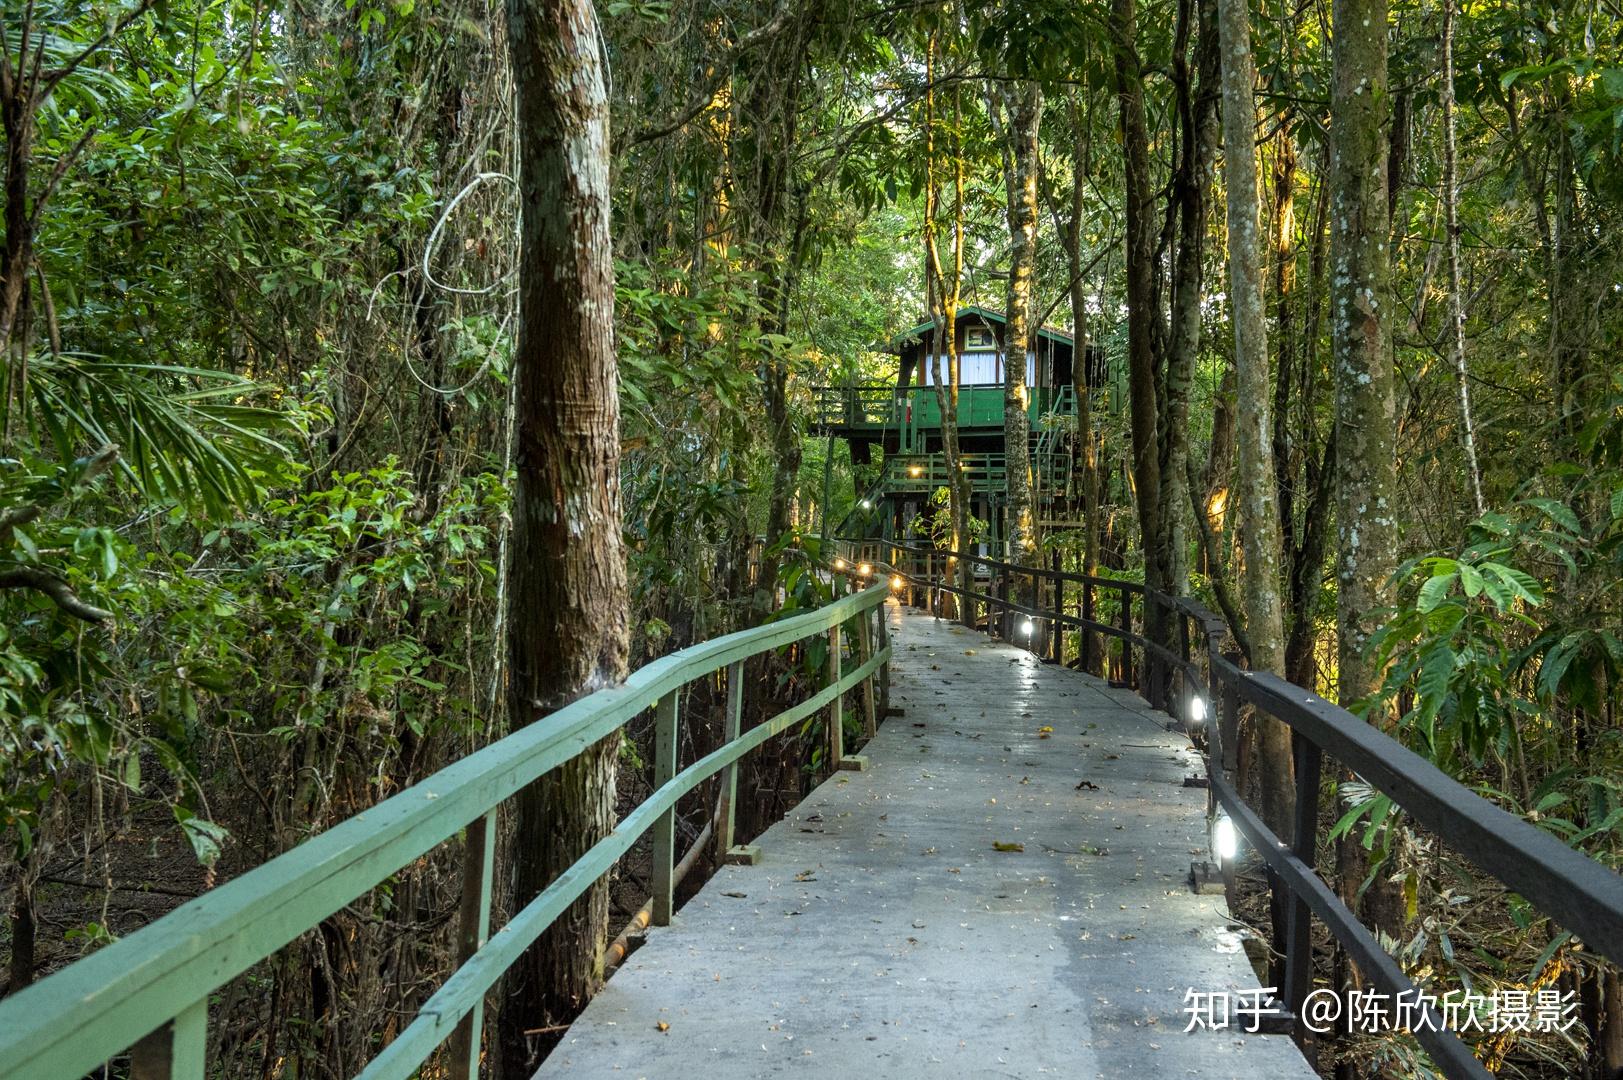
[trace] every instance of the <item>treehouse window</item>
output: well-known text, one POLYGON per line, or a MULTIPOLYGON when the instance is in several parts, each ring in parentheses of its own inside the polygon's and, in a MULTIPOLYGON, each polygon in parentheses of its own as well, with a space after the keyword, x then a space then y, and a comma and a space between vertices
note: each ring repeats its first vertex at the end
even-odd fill
POLYGON ((965 343, 964 348, 966 352, 979 349, 996 350, 996 342, 994 332, 990 327, 969 327, 965 333, 965 343))
MULTIPOLYGON (((1001 366, 995 353, 966 353, 960 357, 960 375, 959 382, 961 386, 984 385, 993 385, 1002 383, 1001 366)), ((923 382, 927 385, 933 384, 935 367, 933 362, 925 360, 923 382)), ((941 362, 944 375, 946 371, 947 363, 944 358, 941 362)))

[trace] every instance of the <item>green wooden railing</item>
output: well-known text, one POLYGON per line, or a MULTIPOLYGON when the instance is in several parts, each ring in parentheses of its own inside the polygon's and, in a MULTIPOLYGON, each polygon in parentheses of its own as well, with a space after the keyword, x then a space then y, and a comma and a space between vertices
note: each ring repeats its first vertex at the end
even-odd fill
POLYGON ((450 1038, 448 1070, 455 1078, 478 1074, 484 997, 541 933, 647 832, 654 833, 653 923, 668 925, 672 910, 675 805, 679 799, 710 777, 724 773, 720 844, 731 845, 737 762, 751 749, 822 709, 829 709, 827 763, 835 769, 857 763, 843 753, 844 696, 862 686, 869 735, 888 692, 889 644, 882 606, 889 590, 880 584, 805 614, 702 643, 649 663, 618 686, 598 691, 485 748, 61 971, 0 1001, 0 1076, 8 1080, 72 1080, 129 1051, 132 1078, 199 1078, 205 1076, 209 999, 214 992, 439 845, 465 831, 464 881, 457 968, 419 1010, 413 1021, 358 1074, 367 1078, 408 1078, 450 1038), (489 932, 497 811, 503 801, 652 707, 656 717, 655 790, 605 837, 492 936, 489 932), (818 693, 746 732, 741 731, 743 663, 751 657, 826 633, 829 643, 826 685, 818 693), (677 727, 681 689, 727 668, 728 701, 723 746, 678 770, 677 727), (851 623, 856 631, 855 668, 843 671, 842 629, 851 623))

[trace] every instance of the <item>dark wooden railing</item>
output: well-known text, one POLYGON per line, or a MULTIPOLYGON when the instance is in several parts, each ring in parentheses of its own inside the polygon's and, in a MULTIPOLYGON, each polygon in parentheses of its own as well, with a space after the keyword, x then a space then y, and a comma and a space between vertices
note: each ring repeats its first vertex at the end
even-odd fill
POLYGON ((1270 673, 1245 671, 1225 622, 1188 597, 1170 597, 1134 583, 969 555, 972 588, 959 585, 958 564, 966 555, 919 545, 858 540, 841 543, 838 564, 863 585, 862 570, 887 575, 903 600, 945 616, 950 595, 962 622, 1026 647, 1054 662, 1109 671, 1113 684, 1135 688, 1155 707, 1177 712, 1206 753, 1210 815, 1226 814, 1263 861, 1272 899, 1274 956, 1283 956, 1283 969, 1274 972, 1282 998, 1276 1003, 1300 1044, 1310 1042, 1301 1009, 1313 987, 1312 918, 1321 921, 1373 985, 1391 998, 1418 1001, 1413 1035, 1447 1077, 1480 1080, 1491 1075, 1387 951, 1316 870, 1321 782, 1326 755, 1386 795, 1417 824, 1580 938, 1584 949, 1623 963, 1623 876, 1478 795, 1380 730, 1346 710, 1270 673), (1289 841, 1281 838, 1243 798, 1234 785, 1241 704, 1284 722, 1291 729, 1296 810, 1289 841), (1216 725, 1192 722, 1190 705, 1203 692, 1218 705, 1216 725), (1093 635, 1120 643, 1114 657, 1090 656, 1093 635), (1081 655, 1068 662, 1063 627, 1080 630, 1081 655), (1101 617, 1100 596, 1110 596, 1116 618, 1101 617), (1161 626, 1146 632, 1146 613, 1161 626))

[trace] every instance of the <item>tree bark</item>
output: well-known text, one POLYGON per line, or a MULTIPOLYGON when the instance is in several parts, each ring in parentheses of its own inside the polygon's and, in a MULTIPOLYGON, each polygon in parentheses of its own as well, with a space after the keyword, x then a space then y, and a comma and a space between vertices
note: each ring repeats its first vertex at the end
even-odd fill
MULTIPOLYGON (((518 108, 522 245, 517 355, 516 479, 510 552, 508 721, 514 730, 624 677, 628 662, 628 605, 619 488, 619 420, 610 226, 608 103, 597 24, 590 0, 508 0, 509 37, 518 108)), ((513 844, 513 910, 518 910, 613 828, 617 737, 612 735, 537 781, 515 799, 516 826, 513 844)), ((509 1076, 523 1075, 535 1065, 524 1031, 564 1022, 584 1005, 601 973, 608 915, 607 881, 599 881, 561 916, 509 975, 503 1023, 503 1059, 509 1076)))
POLYGON ((1394 378, 1390 345, 1390 283, 1386 137, 1387 67, 1387 0, 1336 0, 1334 12, 1331 191, 1331 317, 1337 429, 1338 609, 1338 696, 1343 703, 1352 703, 1377 689, 1382 677, 1365 649, 1390 598, 1386 582, 1395 566, 1394 378))
MULTIPOLYGON (((1072 380, 1077 419, 1076 443, 1080 450, 1083 517, 1082 573, 1093 577, 1099 572, 1100 522, 1100 494, 1099 467, 1092 413, 1093 390, 1088 366, 1089 326, 1082 254, 1083 221, 1086 207, 1086 187, 1090 141, 1086 117, 1073 98, 1070 103, 1074 160, 1069 220, 1064 231, 1070 280, 1069 295, 1072 310, 1073 342, 1072 380)), ((1093 674, 1100 671, 1100 637, 1094 630, 1083 628, 1082 654, 1090 659, 1093 674)))
POLYGON ((1209 196, 1217 140, 1218 58, 1215 3, 1211 0, 1182 0, 1173 58, 1173 70, 1183 134, 1179 168, 1173 184, 1178 216, 1178 244, 1173 267, 1169 337, 1159 415, 1162 537, 1160 561, 1166 572, 1165 590, 1172 594, 1188 592, 1188 525, 1190 514, 1188 476, 1189 389, 1201 345, 1201 318, 1209 196), (1196 72, 1192 76, 1186 60, 1188 36, 1194 29, 1196 72))
MULTIPOLYGON (((1338 698, 1348 706, 1374 693, 1383 675, 1367 647, 1391 599, 1387 582, 1396 564, 1394 372, 1391 353, 1388 171, 1386 140, 1388 10, 1386 0, 1334 0, 1330 193, 1331 245, 1330 308, 1336 427, 1338 698)), ((1337 843, 1339 886, 1344 901, 1383 931, 1395 935, 1402 922, 1402 902, 1388 882, 1377 881, 1359 898, 1360 887, 1370 873, 1370 858, 1357 837, 1349 833, 1337 843)), ((1387 717, 1372 711, 1368 721, 1388 728, 1387 717)))
POLYGON ((1459 242, 1457 145, 1455 111, 1453 42, 1455 21, 1455 0, 1443 0, 1442 59, 1444 71, 1441 99, 1444 124, 1444 175, 1443 179, 1449 273, 1450 354, 1457 385, 1462 425, 1462 443, 1476 512, 1479 517, 1487 511, 1477 454, 1465 351, 1465 317, 1461 275, 1459 242))
MULTIPOLYGON (((1144 564, 1145 583, 1151 590, 1164 591, 1165 577, 1161 563, 1160 476, 1158 446, 1158 374, 1155 346, 1159 316, 1155 287, 1156 237, 1151 211, 1152 195, 1142 67, 1136 47, 1136 0, 1112 0, 1112 30, 1114 38, 1114 64, 1124 156, 1125 229, 1124 242, 1128 339, 1129 408, 1131 424, 1131 463, 1144 564)), ((1153 604, 1146 608, 1146 627, 1157 641, 1159 622, 1153 604)))
MULTIPOLYGON (((1012 245, 1007 307, 1004 418, 1008 542, 1010 560, 1019 566, 1034 564, 1038 539, 1033 499, 1030 451, 1030 389, 1027 384, 1027 357, 1035 355, 1036 328, 1033 324, 1033 301, 1037 248, 1037 222, 1038 138, 1043 101, 1040 85, 1032 83, 1008 91, 1010 154, 1013 172, 1009 184, 1008 220, 1012 245)), ((1031 604, 1029 579, 1016 583, 1025 604, 1031 604)))
MULTIPOLYGON (((1285 674, 1285 646, 1280 583, 1281 534, 1269 402, 1269 357, 1263 287, 1264 263, 1255 146, 1254 68, 1248 0, 1218 0, 1221 24, 1223 107, 1230 286, 1237 394, 1238 495, 1242 549, 1244 553, 1242 596, 1251 670, 1285 674)), ((1261 791, 1263 816, 1283 836, 1294 808, 1289 728, 1282 721, 1254 712, 1251 732, 1258 775, 1249 779, 1251 789, 1261 791)))
MULTIPOLYGON (((968 523, 971 486, 961 463, 957 410, 961 372, 956 333, 956 318, 961 301, 965 236, 965 172, 961 140, 962 126, 961 89, 953 87, 952 169, 954 194, 951 274, 942 260, 938 232, 941 185, 936 170, 935 128, 936 124, 933 84, 926 91, 926 198, 925 215, 926 265, 931 316, 937 325, 931 349, 931 373, 940 415, 943 455, 948 475, 949 515, 951 526, 951 549, 960 554, 956 565, 961 596, 955 598, 958 618, 971 627, 975 622, 973 606, 964 599, 973 586, 973 564, 967 556, 971 540, 968 523)), ((927 85, 933 82, 937 37, 930 36, 927 55, 927 85)))

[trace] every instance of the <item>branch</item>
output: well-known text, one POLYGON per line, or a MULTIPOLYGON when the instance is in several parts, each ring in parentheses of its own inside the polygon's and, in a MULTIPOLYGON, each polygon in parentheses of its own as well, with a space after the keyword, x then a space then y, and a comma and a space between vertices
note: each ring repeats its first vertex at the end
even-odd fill
POLYGON ((710 105, 734 63, 747 52, 777 35, 787 26, 796 9, 793 0, 785 0, 767 23, 741 37, 724 58, 711 68, 712 73, 675 118, 660 125, 645 127, 626 139, 625 144, 627 149, 670 135, 683 128, 710 105))
MULTIPOLYGON (((100 47, 123 32, 128 26, 145 13, 153 4, 155 0, 143 0, 114 24, 105 29, 101 35, 83 48, 78 54, 61 67, 52 70, 44 75, 37 99, 41 103, 53 91, 56 85, 80 67, 100 47)), ((43 45, 40 51, 43 55, 43 45)))
POLYGON ((113 618, 113 613, 89 604, 79 599, 67 582, 44 570, 30 567, 21 567, 8 570, 0 570, 0 589, 28 589, 43 593, 57 605, 64 613, 88 622, 101 622, 113 618))

